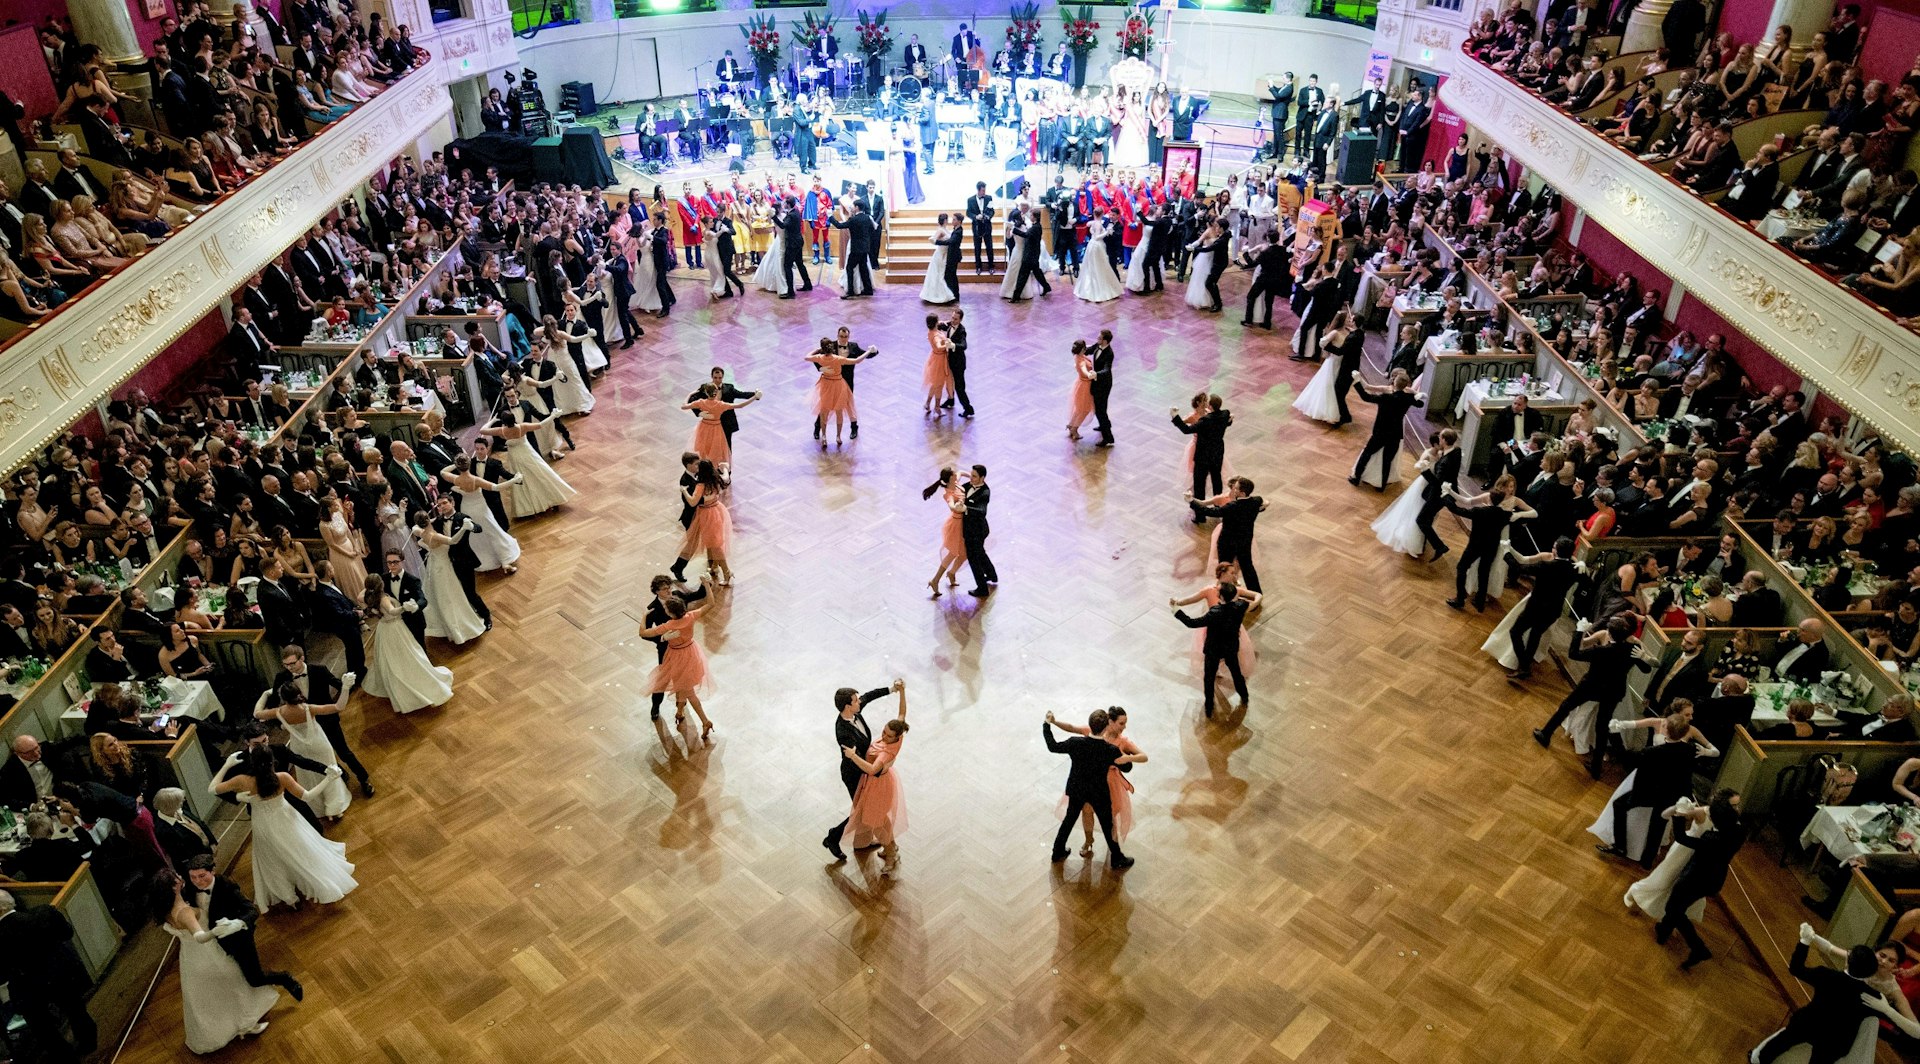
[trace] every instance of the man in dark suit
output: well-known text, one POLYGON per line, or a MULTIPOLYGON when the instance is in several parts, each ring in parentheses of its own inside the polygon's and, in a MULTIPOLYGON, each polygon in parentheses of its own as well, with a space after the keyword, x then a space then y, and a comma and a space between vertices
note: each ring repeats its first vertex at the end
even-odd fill
POLYGON ((992 196, 988 194, 985 182, 976 182, 976 194, 968 199, 965 213, 972 231, 974 262, 976 273, 986 272, 995 266, 994 252, 993 219, 995 213, 992 196))
POLYGON ((987 467, 976 463, 969 470, 963 493, 965 512, 962 517, 962 535, 975 585, 969 592, 976 597, 985 597, 989 592, 990 586, 998 583, 997 571, 987 554, 985 544, 990 532, 988 511, 991 495, 987 482, 987 467))
POLYGON ((1401 150, 1400 160, 1402 171, 1418 171, 1425 154, 1433 113, 1423 88, 1415 88, 1403 107, 1398 125, 1401 150))
MULTIPOLYGON (((1690 795, 1697 754, 1695 744, 1684 736, 1690 724, 1660 720, 1656 727, 1665 728, 1668 742, 1648 746, 1642 753, 1636 765, 1633 786, 1611 804, 1614 844, 1598 844, 1595 849, 1605 856, 1634 860, 1649 870, 1664 838, 1655 811, 1639 855, 1630 854, 1626 848, 1630 833, 1628 819, 1634 809, 1664 810, 1682 797, 1690 795)), ((1690 709, 1691 704, 1685 700, 1676 700, 1676 707, 1690 709)))
POLYGON ((0 180, 0 235, 13 250, 18 251, 22 246, 22 228, 27 215, 34 212, 29 208, 11 198, 11 191, 3 180, 0 180))
MULTIPOLYGON (((1384 492, 1386 483, 1391 480, 1392 463, 1400 448, 1407 414, 1412 408, 1424 407, 1424 397, 1413 389, 1410 375, 1397 370, 1391 377, 1392 387, 1388 392, 1377 394, 1362 381, 1355 381, 1354 390, 1361 400, 1375 405, 1377 409, 1369 439, 1349 476, 1349 483, 1357 485, 1375 454, 1384 454, 1384 463, 1380 491, 1384 492)), ((1433 513, 1422 512, 1422 527, 1436 552, 1432 560, 1436 561, 1448 549, 1431 530, 1432 514, 1439 513, 1439 485, 1456 482, 1461 465, 1457 452, 1458 432, 1444 428, 1441 432, 1443 451, 1434 468, 1427 471, 1427 505, 1433 513)))
POLYGON ((1038 281, 1044 295, 1051 295, 1051 287, 1040 264, 1040 253, 1042 249, 1042 226, 1036 222, 1031 214, 1017 207, 1010 213, 1009 221, 1015 240, 1023 240, 1021 257, 1013 293, 1009 301, 1016 304, 1025 300, 1027 283, 1030 278, 1038 281))
POLYGON ((1779 181, 1778 148, 1770 142, 1762 145, 1744 167, 1735 173, 1731 180, 1729 189, 1719 204, 1734 216, 1748 222, 1754 222, 1765 216, 1771 208, 1774 193, 1779 181))
POLYGON ((1205 282, 1205 287, 1211 298, 1210 312, 1220 312, 1223 306, 1219 285, 1220 280, 1231 260, 1230 251, 1231 236, 1223 227, 1215 240, 1205 249, 1212 252, 1209 272, 1205 282))
MULTIPOLYGON (((513 475, 495 453, 504 453, 504 442, 485 435, 475 438, 470 467, 472 473, 493 484, 503 484, 511 479, 513 475), (496 452, 496 445, 501 449, 496 452)), ((496 488, 483 489, 485 500, 492 515, 502 529, 509 529, 511 525, 509 514, 500 490, 496 488)), ((538 420, 538 417, 529 416, 528 420, 538 420)))
POLYGON ((1669 647, 1648 680, 1645 690, 1647 709, 1662 716, 1673 711, 1670 707, 1677 701, 1683 700, 1691 704, 1705 697, 1712 688, 1708 673, 1712 663, 1704 652, 1706 642, 1704 633, 1699 629, 1690 628, 1683 635, 1678 645, 1669 647))
POLYGON ((1256 274, 1248 292, 1245 311, 1241 325, 1252 326, 1256 301, 1263 301, 1261 328, 1272 330, 1272 312, 1275 299, 1286 295, 1293 288, 1286 247, 1276 242, 1263 247, 1256 259, 1256 274))
POLYGON ((1594 730, 1589 756, 1589 774, 1599 779, 1607 745, 1608 727, 1618 702, 1625 696, 1630 669, 1648 669, 1649 663, 1640 653, 1632 635, 1638 622, 1625 615, 1613 617, 1603 629, 1584 634, 1575 632, 1568 657, 1587 664, 1587 670, 1545 724, 1532 733, 1536 742, 1544 748, 1550 747, 1552 734, 1578 707, 1589 702, 1595 703, 1594 730))
POLYGON ((1752 732, 1751 718, 1757 701, 1750 692, 1749 679, 1737 674, 1729 674, 1704 697, 1695 703, 1693 723, 1713 746, 1722 751, 1729 749, 1736 727, 1746 727, 1752 732))
POLYGON ((156 837, 169 857, 175 870, 184 874, 191 858, 204 855, 211 859, 220 841, 211 828, 196 814, 185 806, 185 792, 176 787, 161 788, 153 797, 153 828, 156 837))
POLYGON ((1774 676, 1783 680, 1789 677, 1803 683, 1813 683, 1829 668, 1830 654, 1824 642, 1824 623, 1814 617, 1800 621, 1792 638, 1782 639, 1771 664, 1774 676))
POLYGON ((487 630, 492 630, 491 612, 475 587, 475 576, 480 563, 469 541, 478 528, 477 524, 469 517, 455 509, 451 495, 442 495, 436 501, 436 515, 432 521, 434 530, 454 541, 449 548, 449 558, 454 568, 463 593, 487 630))
MULTIPOLYGON (((951 313, 947 359, 948 367, 954 383, 955 396, 946 400, 942 405, 943 409, 951 408, 957 399, 963 418, 973 418, 975 413, 966 389, 967 349, 967 334, 964 322, 964 311, 956 306, 951 313)), ((957 249, 958 232, 956 228, 955 247, 951 247, 948 267, 950 271, 954 268, 953 252, 957 249)))
MULTIPOLYGON (((1730 622, 1731 627, 1773 627, 1779 625, 1784 611, 1783 601, 1779 592, 1768 586, 1764 572, 1750 570, 1741 578, 1739 599, 1735 600, 1730 622)), ((1782 643, 1782 650, 1790 649, 1788 643, 1782 643)))
POLYGON ((23 210, 51 218, 51 204, 59 198, 49 182, 44 161, 37 159, 28 159, 26 166, 26 179, 16 200, 23 210))
POLYGON ((313 621, 313 629, 331 635, 340 640, 345 650, 346 666, 350 674, 366 675, 365 639, 360 605, 349 598, 335 581, 331 559, 319 559, 313 563, 317 582, 308 595, 309 611, 313 621))
POLYGON ((1043 724, 1043 738, 1049 751, 1068 755, 1071 762, 1065 789, 1067 808, 1054 842, 1051 858, 1056 864, 1068 858, 1067 842, 1071 832, 1079 822, 1083 808, 1091 806, 1104 835, 1109 853, 1109 866, 1115 870, 1124 870, 1135 864, 1134 860, 1123 853, 1114 835, 1108 770, 1115 764, 1139 755, 1122 755, 1120 748, 1099 737, 1109 723, 1106 710, 1095 710, 1089 717, 1086 734, 1057 740, 1052 732, 1053 716, 1050 712, 1043 724))
POLYGON ((1294 153, 1305 158, 1309 149, 1314 126, 1322 109, 1326 96, 1325 90, 1320 87, 1317 74, 1310 74, 1305 86, 1298 89, 1295 97, 1296 109, 1294 131, 1294 153))
POLYGON ((1272 131, 1271 154, 1275 160, 1281 159, 1285 153, 1288 116, 1296 91, 1296 75, 1289 70, 1284 76, 1284 81, 1278 85, 1267 83, 1267 89, 1272 131))
POLYGON ((426 639, 425 612, 427 601, 421 580, 404 569, 402 553, 392 549, 385 554, 384 571, 379 577, 385 594, 397 600, 404 615, 404 622, 418 644, 424 648, 426 639))
POLYGON ((286 971, 263 971, 253 934, 260 913, 235 883, 214 873, 214 856, 207 853, 192 857, 186 863, 182 898, 198 911, 202 927, 213 932, 224 950, 232 957, 250 986, 259 987, 273 985, 283 987, 296 1001, 304 999, 303 986, 286 971))
POLYGON ((1113 385, 1114 352, 1112 346, 1112 335, 1110 330, 1102 329, 1096 342, 1089 351, 1095 376, 1090 386, 1098 430, 1101 436, 1098 447, 1111 447, 1114 441, 1108 407, 1113 385))
MULTIPOLYGON (((864 706, 891 693, 899 694, 900 714, 905 714, 904 680, 896 679, 890 687, 877 688, 862 693, 853 688, 845 687, 838 689, 834 696, 837 717, 834 729, 836 748, 842 751, 839 766, 841 779, 851 800, 864 773, 844 752, 846 747, 864 753, 872 741, 872 733, 863 715, 864 706)), ((823 843, 836 860, 845 860, 845 854, 840 845, 841 836, 849 821, 844 818, 824 836, 823 843)))
POLYGON ((1314 119, 1311 133, 1312 171, 1323 179, 1325 178, 1330 152, 1338 136, 1339 128, 1339 110, 1336 102, 1329 100, 1324 103, 1314 119))
POLYGON ((262 578, 256 586, 257 602, 268 642, 278 646, 297 645, 305 639, 309 624, 306 611, 281 582, 285 574, 283 566, 277 557, 267 554, 262 563, 262 578))
POLYGON ((1145 228, 1143 273, 1145 278, 1143 292, 1164 291, 1162 268, 1168 244, 1172 223, 1164 206, 1154 205, 1144 223, 1145 228))
POLYGON ((111 122, 105 99, 94 95, 87 100, 84 107, 77 112, 75 120, 80 127, 89 155, 117 169, 132 168, 134 160, 119 129, 111 122))
POLYGON ((1869 741, 1893 743, 1910 743, 1920 739, 1912 716, 1914 708, 1913 698, 1903 692, 1888 697, 1883 703, 1878 714, 1864 720, 1851 721, 1828 735, 1829 739, 1869 741))
MULTIPOLYGON (((710 369, 710 383, 718 389, 717 399, 730 404, 760 397, 761 393, 745 391, 726 381, 724 367, 715 366, 710 369)), ((739 424, 735 410, 722 411, 720 422, 730 449, 739 424)), ((702 397, 699 389, 688 395, 687 402, 691 403, 702 397)))
MULTIPOLYGON (((1696 838, 1683 829, 1674 831, 1674 844, 1688 847, 1693 853, 1670 894, 1664 916, 1655 929, 1656 940, 1663 943, 1677 929, 1690 950, 1681 968, 1688 969, 1712 957, 1686 912, 1693 903, 1717 893, 1725 882, 1731 861, 1746 839, 1746 830, 1739 811, 1740 795, 1728 787, 1714 793, 1708 812, 1710 827, 1706 833, 1696 838)), ((1662 832, 1650 827, 1650 837, 1657 838, 1662 832)))
POLYGON ((429 468, 406 442, 396 440, 389 447, 389 458, 384 467, 384 476, 393 489, 397 500, 405 506, 409 522, 414 511, 428 511, 435 491, 435 475, 439 470, 429 468))
POLYGON ((783 299, 795 298, 797 292, 810 291, 813 285, 802 257, 806 246, 806 238, 803 232, 803 219, 796 203, 788 197, 784 213, 778 218, 783 234, 783 254, 782 269, 786 291, 779 297, 783 299), (798 269, 802 283, 797 289, 794 285, 793 272, 798 269))
POLYGON ((89 196, 96 205, 108 205, 108 192, 92 174, 86 169, 77 152, 71 149, 62 149, 57 156, 60 168, 53 181, 53 188, 60 197, 69 201, 80 195, 89 196))
POLYGON ((1517 665, 1508 675, 1513 680, 1524 680, 1529 676, 1541 639, 1560 619, 1565 610, 1567 596, 1579 576, 1573 557, 1576 542, 1571 536, 1560 536, 1549 551, 1526 557, 1509 554, 1510 573, 1531 578, 1532 584, 1526 603, 1509 634, 1517 665))
POLYGON ((0 890, 0 980, 9 986, 12 1002, 39 1047, 51 1061, 77 1061, 94 1050, 97 1042, 97 1028, 86 1008, 86 995, 92 983, 71 944, 74 930, 63 914, 51 905, 21 910, 12 894, 0 890), (73 1034, 70 1042, 62 1030, 63 1021, 73 1034))
MULTIPOLYGON (((295 643, 281 648, 282 669, 276 673, 272 683, 272 692, 278 692, 283 686, 292 685, 310 705, 331 705, 340 701, 344 687, 342 678, 334 676, 326 667, 307 662, 304 649, 295 643)), ((341 765, 356 776, 365 797, 371 798, 375 794, 368 772, 348 745, 337 713, 314 713, 313 718, 327 737, 341 765)), ((268 693, 267 702, 269 707, 279 706, 280 700, 277 693, 268 693)), ((350 672, 348 679, 358 678, 350 672)))
POLYGON ((19 608, 9 603, 0 606, 0 660, 20 659, 32 656, 33 652, 29 626, 19 608))
POLYGON ((1255 484, 1250 478, 1236 477, 1228 481, 1228 501, 1217 506, 1203 503, 1186 493, 1190 508, 1197 516, 1219 519, 1220 525, 1217 542, 1218 562, 1239 564, 1244 586, 1257 594, 1260 590, 1260 582, 1251 552, 1255 524, 1259 515, 1266 507, 1265 500, 1254 494, 1255 484))
POLYGON ((941 217, 942 235, 938 242, 946 251, 943 278, 948 290, 954 295, 954 302, 958 302, 960 289, 958 277, 960 250, 963 232, 957 217, 949 219, 944 213, 941 217))
POLYGON ((1245 710, 1250 697, 1239 660, 1241 631, 1246 613, 1259 604, 1259 593, 1249 592, 1249 598, 1242 598, 1240 589, 1231 581, 1222 581, 1218 586, 1219 602, 1200 617, 1187 616, 1178 606, 1174 606, 1174 616, 1189 628, 1203 629, 1203 691, 1205 716, 1210 719, 1214 713, 1216 682, 1220 665, 1225 663, 1240 701, 1238 708, 1245 710))
POLYGON ((0 767, 0 804, 16 809, 23 809, 52 794, 54 785, 61 780, 61 770, 54 767, 57 759, 50 756, 52 746, 42 746, 34 736, 22 733, 11 742, 11 754, 0 767))
POLYGON ((876 229, 863 201, 856 199, 853 214, 845 220, 831 220, 831 225, 848 233, 846 253, 847 259, 847 291, 843 292, 841 299, 872 295, 874 291, 870 269, 871 257, 876 237, 876 229))
POLYGON ((1493 415, 1491 438, 1496 447, 1493 458, 1494 470, 1489 482, 1505 471, 1508 463, 1514 456, 1506 448, 1515 448, 1525 444, 1534 434, 1543 431, 1544 421, 1539 411, 1531 409, 1528 397, 1524 394, 1515 394, 1508 408, 1493 415))
MULTIPOLYGON (((666 609, 666 600, 672 596, 688 606, 707 598, 707 586, 688 589, 673 577, 662 574, 651 578, 650 589, 653 597, 649 600, 644 616, 644 628, 656 628, 671 619, 666 609)), ((662 636, 644 637, 656 647, 657 662, 664 662, 668 640, 662 636)), ((651 696, 651 719, 659 720, 665 692, 657 691, 651 696)))
MULTIPOLYGON (((1181 432, 1195 437, 1193 461, 1191 497, 1198 499, 1211 497, 1223 492, 1224 433, 1232 423, 1231 413, 1223 409, 1221 396, 1209 395, 1207 412, 1190 425, 1175 407, 1171 413, 1172 424, 1181 432), (1206 490, 1210 482, 1212 491, 1206 490)), ((1205 518, 1195 513, 1193 523, 1203 523, 1205 518)))
POLYGON ((263 330, 255 323, 253 312, 244 305, 235 308, 233 322, 228 335, 228 350, 237 365, 251 372, 263 364, 277 364, 279 360, 274 344, 269 340, 263 330))

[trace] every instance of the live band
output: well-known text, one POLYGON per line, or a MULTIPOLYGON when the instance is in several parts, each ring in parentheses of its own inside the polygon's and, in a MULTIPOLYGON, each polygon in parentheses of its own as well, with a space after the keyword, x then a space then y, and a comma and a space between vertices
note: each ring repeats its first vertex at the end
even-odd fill
MULTIPOLYGON (((989 56, 980 37, 963 24, 951 40, 946 54, 934 59, 915 34, 910 36, 897 63, 882 75, 880 62, 841 57, 837 40, 823 36, 806 54, 806 64, 788 65, 762 77, 728 50, 712 67, 717 88, 705 88, 672 106, 647 104, 635 122, 640 161, 666 167, 682 162, 699 164, 708 153, 725 153, 736 144, 741 160, 750 159, 764 136, 777 154, 807 173, 817 168, 820 144, 833 144, 866 119, 898 121, 910 135, 917 130, 923 172, 932 173, 937 151, 948 161, 998 157, 1001 148, 989 131, 1011 127, 1021 133, 1015 144, 1035 161, 1084 167, 1095 161, 1112 161, 1107 142, 1115 135, 1114 109, 1105 91, 1071 90, 1075 60, 1065 43, 1044 59, 1037 48, 1002 49, 989 56), (842 114, 836 96, 854 109, 842 114)), ((1175 134, 1183 140, 1203 102, 1191 108, 1175 134)))

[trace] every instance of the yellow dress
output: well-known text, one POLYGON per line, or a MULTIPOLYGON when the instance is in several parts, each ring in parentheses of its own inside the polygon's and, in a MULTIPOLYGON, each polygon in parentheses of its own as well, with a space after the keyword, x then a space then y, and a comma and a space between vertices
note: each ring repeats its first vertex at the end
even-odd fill
POLYGON ((765 254, 770 248, 773 229, 773 213, 771 207, 764 203, 756 203, 752 206, 748 234, 748 249, 755 254, 765 254))

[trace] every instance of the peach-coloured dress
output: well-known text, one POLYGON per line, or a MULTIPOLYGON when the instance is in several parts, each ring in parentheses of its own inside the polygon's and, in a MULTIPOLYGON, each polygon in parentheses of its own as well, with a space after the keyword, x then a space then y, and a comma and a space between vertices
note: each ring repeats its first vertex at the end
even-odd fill
POLYGON ((953 392, 953 380, 947 357, 947 351, 936 342, 938 335, 937 330, 929 330, 930 354, 923 373, 924 384, 930 394, 937 397, 950 396, 953 392))
POLYGON ((825 419, 835 415, 843 415, 849 420, 855 420, 857 416, 853 393, 843 377, 842 367, 853 364, 855 360, 832 355, 810 357, 821 369, 812 394, 812 409, 817 418, 825 419))
POLYGON ((947 516, 942 528, 942 551, 957 560, 964 560, 967 555, 962 529, 963 523, 962 515, 953 511, 953 507, 964 495, 956 479, 956 483, 944 491, 943 498, 947 505, 947 516))
POLYGON ((1084 355, 1075 355, 1075 381, 1068 423, 1069 428, 1078 429, 1094 411, 1094 403, 1091 391, 1093 368, 1092 359, 1084 355))
POLYGON ((694 513, 679 555, 684 558, 693 558, 702 553, 725 555, 730 545, 732 526, 730 512, 717 496, 708 496, 704 485, 695 487, 696 501, 694 505, 694 513))
MULTIPOLYGON (((1243 624, 1240 630, 1237 656, 1243 675, 1251 675, 1256 659, 1256 654, 1249 632, 1243 624)), ((1196 629, 1193 650, 1193 659, 1196 669, 1202 667, 1204 660, 1204 629, 1196 629)), ((1220 598, 1218 584, 1206 588, 1201 592, 1205 604, 1209 609, 1219 604, 1220 598)))
POLYGON ((696 617, 689 615, 666 622, 667 649, 664 657, 650 675, 649 692, 684 694, 693 693, 707 686, 710 677, 704 652, 694 639, 692 629, 696 617))
POLYGON ((903 791, 899 784, 896 766, 897 758, 904 741, 904 737, 893 743, 877 738, 865 753, 865 760, 881 768, 879 774, 863 774, 857 785, 847 823, 840 844, 857 849, 877 844, 890 846, 907 825, 903 791))
POLYGON ((701 399, 692 403, 699 415, 689 448, 702 458, 718 464, 731 462, 730 448, 720 418, 727 405, 719 400, 701 399))
MULTIPOLYGON (((1108 777, 1115 841, 1124 842, 1130 831, 1133 821, 1131 797, 1134 788, 1122 766, 1116 764, 1109 768, 1108 777)), ((1123 736, 1117 740, 1103 735, 1099 737, 1118 747, 1123 755, 1137 754, 1141 751, 1131 740, 1123 736)), ((1056 808, 1056 817, 1066 815, 1067 797, 1063 794, 1056 808)))

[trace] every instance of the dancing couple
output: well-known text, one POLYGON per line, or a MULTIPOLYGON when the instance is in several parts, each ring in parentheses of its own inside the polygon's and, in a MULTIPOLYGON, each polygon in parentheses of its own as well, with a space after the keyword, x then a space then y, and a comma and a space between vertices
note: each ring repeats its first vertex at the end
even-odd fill
POLYGON ((843 845, 849 844, 857 851, 879 847, 884 860, 880 875, 891 876, 900 862, 896 838, 906 825, 904 798, 894 769, 908 727, 905 680, 897 678, 891 686, 862 692, 850 687, 839 688, 833 697, 837 716, 834 728, 835 742, 841 753, 839 765, 841 778, 852 804, 847 817, 830 829, 821 842, 837 863, 847 860, 843 845), (897 694, 897 716, 886 723, 882 737, 876 741, 864 716, 864 707, 890 693, 897 694))

